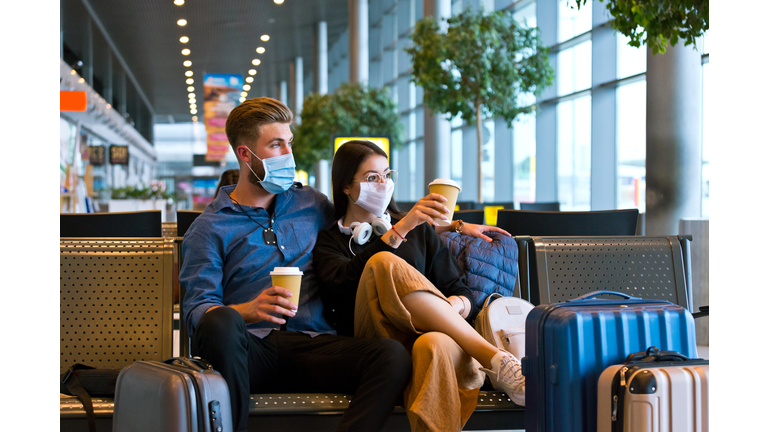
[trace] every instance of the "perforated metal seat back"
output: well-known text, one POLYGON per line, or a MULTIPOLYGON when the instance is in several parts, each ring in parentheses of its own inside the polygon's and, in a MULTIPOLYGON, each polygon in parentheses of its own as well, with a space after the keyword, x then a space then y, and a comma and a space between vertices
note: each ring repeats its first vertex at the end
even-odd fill
POLYGON ((71 239, 60 239, 60 370, 63 374, 73 363, 82 363, 100 368, 119 368, 139 360, 163 360, 172 356, 173 239, 151 238, 71 239))
POLYGON ((539 297, 540 303, 555 303, 567 301, 597 290, 615 291, 646 299, 662 299, 688 308, 688 304, 682 248, 678 237, 652 237, 621 236, 617 237, 532 237, 535 249, 539 297))

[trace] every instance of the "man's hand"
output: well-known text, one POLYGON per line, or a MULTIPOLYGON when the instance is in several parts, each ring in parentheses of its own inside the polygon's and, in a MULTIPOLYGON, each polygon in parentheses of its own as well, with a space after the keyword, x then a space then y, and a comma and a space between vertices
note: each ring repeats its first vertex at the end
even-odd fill
POLYGON ((270 313, 277 313, 291 317, 295 316, 296 310, 296 306, 287 299, 293 295, 288 289, 277 286, 273 286, 263 291, 254 299, 248 302, 236 305, 229 305, 242 315, 245 323, 256 323, 262 321, 266 321, 278 324, 285 324, 286 320, 270 315, 270 313))

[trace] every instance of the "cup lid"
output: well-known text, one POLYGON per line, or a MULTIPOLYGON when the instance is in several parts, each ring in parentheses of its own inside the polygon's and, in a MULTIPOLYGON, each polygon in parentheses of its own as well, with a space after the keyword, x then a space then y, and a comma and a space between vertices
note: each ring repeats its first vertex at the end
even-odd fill
POLYGON ((270 275, 303 275, 303 272, 297 267, 275 267, 270 273, 270 275))
POLYGON ((434 179, 431 183, 429 183, 428 187, 430 187, 433 185, 445 185, 452 186, 460 190, 461 192, 461 189, 458 184, 458 183, 451 179, 441 178, 436 178, 438 179, 434 179))

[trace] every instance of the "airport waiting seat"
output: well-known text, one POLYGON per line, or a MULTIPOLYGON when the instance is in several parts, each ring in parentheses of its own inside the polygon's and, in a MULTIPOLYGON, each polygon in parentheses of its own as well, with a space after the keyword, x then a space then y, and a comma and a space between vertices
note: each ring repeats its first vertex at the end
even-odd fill
POLYGON ((186 210, 177 211, 177 237, 183 237, 191 225, 197 217, 203 213, 202 211, 186 210))
POLYGON ((563 302, 597 290, 610 290, 642 298, 666 300, 684 307, 693 313, 690 265, 690 244, 692 237, 688 235, 651 237, 627 235, 623 236, 514 236, 519 246, 531 252, 519 255, 519 278, 521 296, 535 305, 563 302))
POLYGON ((461 220, 466 223, 479 224, 483 224, 484 218, 484 214, 483 210, 458 210, 453 213, 453 220, 461 220))
POLYGON ((560 206, 559 202, 535 202, 531 203, 521 202, 519 205, 519 210, 538 211, 560 211, 560 206))
POLYGON ((177 223, 175 222, 162 222, 162 237, 176 237, 177 233, 177 223))
POLYGON ((180 321, 183 320, 183 307, 182 302, 185 291, 179 284, 178 280, 179 272, 183 263, 183 258, 181 253, 183 241, 183 237, 196 218, 204 212, 201 211, 177 211, 177 236, 174 244, 176 260, 174 264, 175 277, 174 282, 174 288, 179 311, 180 322, 179 329, 179 355, 188 357, 190 356, 191 342, 186 326, 180 321))
POLYGON ((60 214, 60 237, 95 237, 106 238, 129 237, 163 237, 160 209, 148 211, 109 213, 86 213, 60 214))
MULTIPOLYGON (((118 369, 139 360, 163 360, 172 356, 173 333, 172 335, 173 239, 152 236, 152 238, 60 238, 60 373, 64 373, 73 363, 82 363, 100 368, 118 369)), ((86 416, 81 403, 74 397, 62 395, 60 399, 60 431, 82 431, 88 429, 86 416)), ((101 430, 110 430, 114 405, 112 398, 93 398, 97 427, 101 430)))
POLYGON ((567 236, 634 235, 636 231, 639 213, 637 209, 625 209, 621 210, 572 212, 530 211, 518 210, 500 210, 498 216, 498 226, 513 235, 546 236, 567 236))

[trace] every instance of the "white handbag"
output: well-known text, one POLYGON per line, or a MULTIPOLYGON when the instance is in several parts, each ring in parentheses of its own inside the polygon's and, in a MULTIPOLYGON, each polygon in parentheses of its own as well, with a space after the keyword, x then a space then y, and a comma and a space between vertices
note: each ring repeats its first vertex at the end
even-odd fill
POLYGON ((487 297, 482 308, 475 321, 475 328, 487 341, 500 349, 508 351, 520 360, 525 356, 525 321, 528 314, 534 307, 531 303, 516 297, 505 297, 497 293, 493 293, 487 297))

